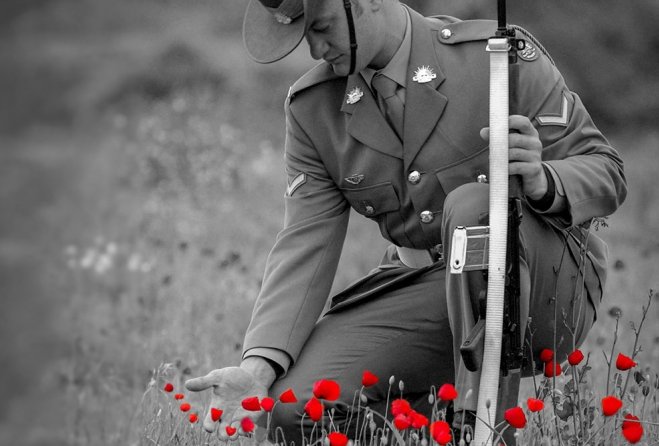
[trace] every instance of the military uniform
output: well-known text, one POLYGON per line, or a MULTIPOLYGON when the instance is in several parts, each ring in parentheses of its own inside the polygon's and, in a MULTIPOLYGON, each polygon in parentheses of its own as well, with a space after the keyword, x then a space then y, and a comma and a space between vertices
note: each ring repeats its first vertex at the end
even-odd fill
MULTIPOLYGON (((428 383, 456 382, 474 390, 473 402, 462 399, 463 408, 475 409, 474 377, 462 376, 455 347, 473 323, 474 278, 447 277, 443 260, 434 254, 446 251, 455 224, 477 224, 487 209, 487 185, 476 182, 488 174, 488 149, 478 132, 488 124, 489 61, 484 41, 495 33, 494 21, 462 21, 444 16, 425 18, 410 10, 412 38, 405 97, 403 136, 399 138, 383 117, 372 91, 360 73, 339 78, 324 61, 306 74, 292 86, 286 102, 286 166, 289 182, 285 200, 285 223, 268 258, 263 285, 244 341, 245 356, 260 355, 276 362, 287 374, 273 388, 293 387, 305 397, 315 379, 332 377, 349 387, 359 387, 358 368, 391 374, 409 379, 408 396, 419 396, 419 406, 429 390, 428 383), (318 321, 329 294, 345 236, 350 208, 377 223, 382 236, 400 249, 389 249, 380 267, 333 299, 329 312, 318 321), (400 258, 418 252, 431 256, 424 266, 404 264, 400 258), (369 354, 384 346, 395 352, 395 358, 369 354), (422 83, 412 80, 421 70, 430 75, 422 83)), ((606 246, 586 228, 592 218, 611 214, 625 198, 626 187, 620 158, 592 122, 578 96, 571 92, 547 55, 528 37, 530 45, 520 63, 517 113, 529 117, 538 130, 543 146, 542 159, 555 181, 557 200, 562 201, 561 212, 541 211, 525 203, 522 236, 526 311, 546 330, 551 327, 542 317, 559 305, 572 306, 582 341, 599 304, 606 272, 606 246), (557 267, 566 272, 563 280, 551 271, 557 267), (586 260, 580 277, 578 263, 582 254, 586 260), (551 301, 555 289, 562 295, 551 301), (575 294, 585 297, 574 302, 575 294)), ((573 341, 564 338, 557 348, 562 355, 571 350, 573 341)), ((385 386, 372 392, 374 402, 386 392, 385 386)), ((552 338, 540 329, 542 343, 552 338)), ((344 392, 348 405, 353 394, 344 392)), ((534 343, 535 350, 548 346, 534 343)))

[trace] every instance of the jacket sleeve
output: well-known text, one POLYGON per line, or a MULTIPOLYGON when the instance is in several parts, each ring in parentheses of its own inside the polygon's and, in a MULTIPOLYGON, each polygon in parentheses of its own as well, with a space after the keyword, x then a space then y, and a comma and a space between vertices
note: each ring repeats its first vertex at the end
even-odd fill
MULTIPOLYGON (((286 126, 285 161, 289 184, 285 196, 285 222, 267 259, 262 288, 256 302, 244 342, 243 351, 260 348, 276 349, 285 352, 294 363, 321 313, 331 290, 346 233, 349 215, 349 206, 326 170, 311 140, 294 118, 295 105, 287 98, 286 107, 286 126)), ((298 113, 304 112, 299 105, 298 113)))
POLYGON ((612 214, 625 199, 627 190, 622 161, 617 152, 595 126, 579 97, 568 89, 563 78, 548 57, 542 54, 537 60, 531 61, 520 60, 519 99, 519 113, 529 117, 537 128, 543 145, 543 160, 558 177, 559 192, 566 198, 566 209, 554 219, 559 226, 565 228, 581 224, 595 217, 600 217, 612 214))

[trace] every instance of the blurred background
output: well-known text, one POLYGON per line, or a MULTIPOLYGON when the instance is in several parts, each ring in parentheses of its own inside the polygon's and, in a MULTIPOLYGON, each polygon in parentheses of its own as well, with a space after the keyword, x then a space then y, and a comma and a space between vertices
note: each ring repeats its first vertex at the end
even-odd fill
MULTIPOLYGON (((184 378, 236 363, 267 255, 283 217, 283 103, 288 87, 313 64, 304 42, 289 59, 267 66, 252 63, 243 51, 240 33, 245 0, 6 0, 0 4, 0 363, 0 443, 33 445, 98 444, 134 444, 140 433, 139 403, 155 369, 164 364, 179 389, 184 378)), ((509 20, 532 31, 550 52, 571 88, 579 93, 596 122, 624 158, 631 192, 626 202, 598 234, 610 243, 611 271, 601 315, 586 344, 595 361, 602 361, 601 349, 610 349, 617 308, 622 311, 620 349, 628 354, 635 339, 627 321, 638 320, 651 288, 659 289, 659 193, 655 184, 659 165, 659 4, 652 0, 619 1, 613 0, 509 0, 509 20)), ((335 289, 341 288, 376 265, 384 246, 373 223, 353 217, 335 289)), ((466 18, 496 18, 494 0, 418 0, 409 3, 427 14, 440 13, 466 18)), ((655 297, 642 337, 641 366, 659 368, 659 303, 655 297)))

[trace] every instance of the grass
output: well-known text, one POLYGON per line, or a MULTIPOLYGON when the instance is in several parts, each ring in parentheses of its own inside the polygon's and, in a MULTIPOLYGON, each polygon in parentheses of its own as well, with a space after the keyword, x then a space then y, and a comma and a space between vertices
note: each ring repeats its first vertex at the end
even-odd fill
MULTIPOLYGON (((190 15, 173 5, 162 9, 147 1, 136 9, 118 8, 124 13, 99 30, 74 17, 66 20, 68 33, 31 13, 14 24, 16 38, 1 43, 3 50, 15 45, 7 60, 17 72, 2 71, 2 79, 17 87, 6 96, 11 107, 3 110, 12 125, 0 134, 0 215, 0 290, 3 296, 0 314, 0 335, 9 340, 0 351, 5 366, 0 390, 7 401, 0 409, 0 441, 4 444, 132 444, 140 441, 142 397, 154 374, 181 387, 184 378, 238 362, 242 338, 260 282, 266 256, 283 219, 283 102, 288 85, 310 64, 302 48, 283 64, 261 67, 246 60, 239 39, 207 16, 217 9, 206 1, 190 15)), ((606 313, 614 306, 622 310, 616 351, 630 352, 635 338, 626 322, 638 319, 649 288, 659 289, 659 242, 654 227, 659 219, 659 195, 654 188, 659 134, 644 129, 611 137, 625 159, 630 188, 629 198, 601 232, 611 248, 611 268, 601 314, 583 349, 591 354, 590 386, 598 390, 606 387, 607 375, 602 350, 610 354, 615 319, 606 313)), ((339 290, 377 264, 384 246, 373 223, 354 216, 334 289, 339 290)), ((656 373, 659 367, 658 305, 651 307, 638 358, 640 370, 656 373)), ((524 395, 533 393, 533 383, 525 382, 524 395)), ((51 7, 67 18, 62 3, 51 7)), ((221 19, 225 25, 237 19, 229 14, 221 19)), ((152 391, 166 401, 155 383, 152 391)))

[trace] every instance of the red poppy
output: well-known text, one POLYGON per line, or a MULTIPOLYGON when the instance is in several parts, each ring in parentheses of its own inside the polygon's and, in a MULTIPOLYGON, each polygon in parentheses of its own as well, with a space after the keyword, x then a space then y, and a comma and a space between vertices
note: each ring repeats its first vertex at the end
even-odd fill
POLYGON ((379 380, 379 378, 374 374, 368 370, 363 371, 362 380, 362 385, 365 387, 369 387, 375 385, 379 380))
POLYGON ((230 426, 226 426, 225 430, 226 430, 227 435, 231 437, 232 436, 236 433, 237 429, 235 427, 228 425, 230 426))
POLYGON ((408 419, 414 429, 419 429, 429 424, 429 419, 422 414, 421 414, 413 410, 408 414, 408 419))
POLYGON ((552 350, 548 349, 543 349, 540 353, 539 357, 542 362, 545 363, 552 361, 554 357, 554 354, 552 350))
POLYGON ((621 353, 619 353, 616 362, 616 366, 619 370, 624 371, 628 370, 632 368, 638 364, 631 358, 621 353))
POLYGON ((437 396, 443 401, 451 401, 457 398, 458 394, 455 388, 452 384, 447 384, 442 385, 439 390, 437 396))
POLYGON ((568 361, 570 365, 575 366, 579 364, 584 358, 584 354, 578 349, 568 355, 568 361))
POLYGON ((519 429, 524 428, 527 422, 525 414, 521 407, 517 406, 509 409, 505 411, 504 416, 505 420, 513 427, 519 429))
POLYGON ((210 410, 211 418, 213 422, 216 422, 220 420, 223 413, 224 412, 220 409, 216 408, 211 408, 210 410))
POLYGON ((190 410, 191 409, 191 405, 188 403, 183 403, 180 405, 180 409, 182 412, 186 412, 190 410))
POLYGON ((280 394, 279 399, 282 403, 295 403, 298 401, 294 392, 291 388, 289 388, 280 394))
POLYGON ((544 408, 544 404, 543 400, 532 398, 528 398, 527 401, 527 406, 530 412, 536 412, 540 411, 544 408))
POLYGON ((407 400, 403 399, 397 399, 391 402, 391 408, 392 416, 396 417, 400 414, 406 415, 412 410, 410 404, 407 400))
POLYGON ((273 409, 275 402, 276 401, 272 398, 268 397, 264 397, 260 402, 261 408, 267 412, 269 412, 273 409))
POLYGON ((562 371, 560 363, 552 361, 550 361, 545 363, 544 368, 544 375, 549 378, 561 375, 562 371))
POLYGON ((406 429, 410 427, 411 423, 407 416, 403 414, 399 414, 394 418, 393 423, 396 428, 401 431, 406 429))
POLYGON ((163 389, 166 392, 171 392, 175 389, 174 388, 173 384, 168 382, 169 383, 166 383, 163 389))
POLYGON ((345 434, 338 432, 333 432, 327 435, 327 436, 330 446, 345 446, 347 445, 349 440, 348 438, 345 434))
POLYGON ((261 408, 258 397, 252 396, 254 397, 248 397, 242 400, 241 404, 244 409, 248 411, 259 411, 262 409, 261 408))
POLYGON ((639 418, 631 414, 627 414, 624 418, 622 425, 622 434, 628 442, 634 444, 638 442, 642 438, 643 434, 643 429, 642 425, 639 421, 639 418))
POLYGON ((246 433, 250 433, 254 431, 255 425, 252 419, 248 417, 244 417, 241 421, 241 426, 242 430, 246 433))
POLYGON ((189 419, 190 423, 196 423, 198 419, 198 417, 197 413, 193 413, 189 414, 189 419))
POLYGON ((441 420, 433 422, 430 426, 430 432, 433 439, 442 446, 447 444, 452 441, 451 429, 448 423, 444 421, 441 420))
POLYGON ((184 399, 184 394, 178 393, 174 395, 174 397, 176 400, 180 400, 184 399))
POLYGON ((601 400, 602 407, 602 411, 605 416, 611 416, 618 412, 619 409, 623 406, 623 402, 615 396, 606 396, 601 400))
POLYGON ((305 405, 304 408, 305 412, 309 418, 315 422, 320 421, 322 417, 324 408, 322 402, 313 396, 305 405))
POLYGON ((324 399, 329 401, 333 401, 338 399, 340 395, 340 388, 339 384, 335 381, 331 380, 322 379, 317 381, 316 381, 313 387, 313 393, 316 398, 320 399, 324 399))

